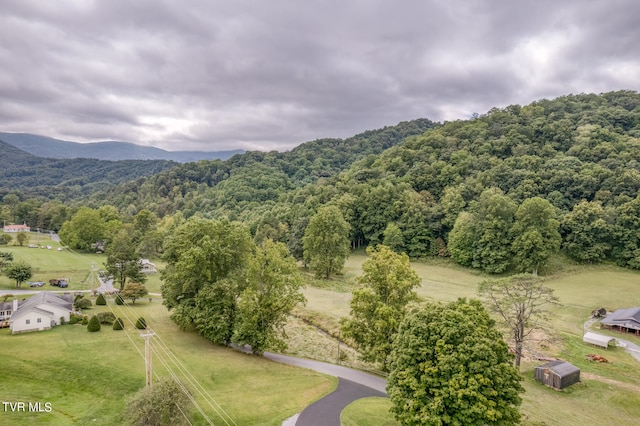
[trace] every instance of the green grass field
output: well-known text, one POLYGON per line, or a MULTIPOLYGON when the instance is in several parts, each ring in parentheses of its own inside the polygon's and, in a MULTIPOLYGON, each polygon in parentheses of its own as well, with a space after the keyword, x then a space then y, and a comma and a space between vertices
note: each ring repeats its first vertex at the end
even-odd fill
MULTIPOLYGON (((122 415, 127 399, 145 385, 144 340, 129 322, 125 331, 115 331, 105 324, 98 333, 89 333, 83 325, 60 326, 48 331, 10 335, 8 328, 0 331, 4 378, 0 386, 0 400, 16 402, 51 402, 52 413, 4 412, 0 415, 0 424, 25 425, 33 423, 111 425, 124 423, 122 415)), ((197 399, 202 408, 215 424, 224 424, 206 395, 208 395, 239 425, 276 425, 335 388, 336 380, 320 374, 275 363, 260 357, 240 353, 231 349, 213 345, 195 333, 180 331, 169 319, 165 309, 160 302, 141 301, 127 308, 121 308, 110 301, 107 307, 95 307, 86 311, 89 315, 112 308, 118 317, 134 320, 142 315, 157 334, 152 340, 154 372, 161 377, 169 376, 168 365, 173 372, 185 380, 180 365, 184 366, 203 388, 203 395, 197 395, 197 399), (174 357, 180 361, 178 365, 173 364, 174 357)), ((191 419, 193 424, 207 424, 202 415, 195 413, 191 419)))
MULTIPOLYGON (((610 311, 625 307, 640 306, 640 300, 634 291, 640 284, 640 273, 611 266, 578 266, 565 263, 561 258, 553 266, 553 275, 547 277, 546 285, 553 288, 561 303, 550 312, 547 332, 540 337, 540 342, 532 342, 532 352, 544 356, 564 359, 579 367, 582 373, 582 382, 560 392, 542 385, 533 379, 534 367, 543 362, 532 360, 525 361, 521 369, 525 391, 521 408, 524 425, 582 425, 593 422, 603 425, 637 424, 640 418, 640 364, 621 348, 605 350, 582 344, 583 324, 588 320, 592 310, 603 307, 610 311), (612 362, 603 364, 586 361, 586 354, 597 353, 608 358, 612 362)), ((422 286, 416 291, 423 300, 449 302, 461 297, 477 297, 477 285, 488 276, 462 268, 443 260, 413 262, 412 265, 422 280, 422 286)), ((346 265, 344 276, 335 279, 343 283, 324 284, 321 288, 309 287, 305 290, 308 300, 306 317, 317 318, 321 326, 335 327, 339 318, 349 312, 350 293, 343 290, 354 285, 354 278, 361 270, 360 265, 366 258, 363 254, 358 254, 350 257, 346 265)), ((344 425, 385 424, 383 419, 368 424, 367 414, 374 416, 389 409, 389 400, 372 399, 354 403, 343 412, 342 421, 344 425)), ((640 338, 614 333, 608 333, 640 344, 640 338)))
MULTIPOLYGON (((533 369, 540 361, 525 360, 521 369, 525 391, 521 408, 524 425, 582 425, 590 421, 605 425, 635 424, 640 417, 640 364, 621 348, 611 348, 607 351, 583 344, 581 340, 584 325, 592 310, 603 307, 609 310, 640 305, 635 291, 640 281, 640 273, 611 266, 575 266, 558 260, 546 284, 554 289, 562 304, 550 312, 548 329, 531 348, 540 355, 564 359, 581 368, 582 382, 562 391, 556 391, 533 381, 533 369), (590 353, 604 355, 612 362, 605 364, 587 362, 585 356, 590 353)), ((7 329, 0 330, 0 352, 3 356, 4 379, 0 385, 0 397, 3 401, 52 402, 52 413, 2 413, 0 424, 27 424, 34 423, 119 424, 126 400, 144 385, 144 366, 142 358, 143 339, 128 326, 129 334, 105 328, 98 333, 88 333, 82 325, 58 327, 49 331, 11 336, 7 329)), ((332 390, 337 383, 334 379, 307 371, 288 367, 212 345, 194 333, 181 331, 172 323, 158 297, 150 303, 146 298, 137 302, 129 316, 143 315, 181 361, 239 425, 276 424, 332 390)), ((338 356, 339 319, 349 314, 350 291, 366 257, 360 251, 348 258, 343 275, 329 282, 317 280, 307 273, 306 306, 296 308, 296 317, 287 326, 289 353, 364 368, 354 351, 342 345, 338 356)), ((19 247, 0 247, 1 251, 11 251, 16 259, 26 260, 37 269, 33 281, 65 276, 73 278, 69 290, 90 289, 88 278, 92 261, 99 269, 105 261, 104 255, 80 254, 67 251, 58 252, 52 244, 53 250, 19 247)), ((424 300, 452 301, 459 297, 475 297, 477 284, 488 277, 441 260, 412 263, 423 282, 417 293, 424 300)), ((395 424, 388 414, 389 400, 372 398, 356 402, 343 411, 344 425, 395 424)), ((151 292, 159 292, 161 283, 157 274, 149 276, 147 286, 151 292)), ((216 423, 215 412, 200 395, 202 408, 216 423)), ((0 289, 12 290, 16 285, 0 275, 0 289)), ((169 374, 159 359, 153 363, 158 374, 169 374)), ((200 414, 194 414, 194 424, 205 422, 200 414)), ((640 339, 625 334, 626 338, 640 345, 640 339)))

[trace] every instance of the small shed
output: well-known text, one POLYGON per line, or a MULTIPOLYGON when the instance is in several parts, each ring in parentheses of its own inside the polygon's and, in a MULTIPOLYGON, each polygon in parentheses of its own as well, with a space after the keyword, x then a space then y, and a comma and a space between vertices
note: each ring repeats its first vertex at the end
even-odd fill
POLYGON ((580 381, 580 369, 577 367, 567 362, 558 360, 546 363, 535 368, 534 373, 535 379, 550 387, 560 390, 580 381))
POLYGON ((610 343, 615 342, 615 338, 599 334, 587 330, 583 337, 583 342, 591 344, 602 347, 607 349, 610 343))

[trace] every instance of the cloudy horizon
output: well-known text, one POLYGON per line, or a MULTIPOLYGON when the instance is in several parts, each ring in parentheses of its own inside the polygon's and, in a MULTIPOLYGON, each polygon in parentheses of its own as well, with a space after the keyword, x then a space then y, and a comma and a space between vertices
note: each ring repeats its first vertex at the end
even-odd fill
POLYGON ((633 0, 606 1, 516 2, 503 0, 491 2, 406 1, 402 2, 313 0, 299 3, 293 0, 255 1, 92 1, 62 0, 54 2, 4 1, 0 29, 3 44, 0 50, 0 131, 33 133, 76 142, 118 140, 170 150, 285 150, 315 138, 347 138, 362 132, 422 117, 437 121, 465 119, 492 109, 571 94, 640 89, 640 25, 640 3, 633 0))

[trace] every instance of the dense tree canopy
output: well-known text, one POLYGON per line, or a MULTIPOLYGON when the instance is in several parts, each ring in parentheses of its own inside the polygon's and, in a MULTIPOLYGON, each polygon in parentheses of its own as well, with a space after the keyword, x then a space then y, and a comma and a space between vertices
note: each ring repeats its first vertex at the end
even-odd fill
POLYGON ((521 399, 519 395, 523 391, 518 373, 511 364, 511 358, 499 332, 479 301, 462 299, 446 305, 438 303, 428 303, 406 316, 399 329, 390 359, 391 371, 387 381, 387 391, 393 404, 391 410, 400 423, 410 425, 512 425, 518 423, 520 416, 518 409, 521 399))
MULTIPOLYGON (((224 161, 204 161, 179 165, 149 178, 140 178, 82 201, 86 206, 95 208, 112 203, 127 221, 145 208, 162 220, 179 212, 186 218, 198 215, 210 218, 227 217, 244 223, 259 242, 266 237, 285 243, 296 259, 303 259, 302 238, 311 217, 324 205, 336 205, 350 226, 348 237, 353 248, 383 242, 390 223, 398 227, 401 237, 392 226, 394 248, 414 258, 450 254, 457 262, 493 273, 533 269, 533 263, 540 262, 556 247, 556 237, 549 239, 529 226, 515 227, 516 211, 527 199, 544 199, 556 210, 552 219, 561 222, 562 249, 575 259, 586 262, 613 261, 625 267, 640 268, 640 238, 636 233, 640 184, 640 94, 629 90, 596 95, 582 94, 493 109, 470 120, 460 120, 438 124, 423 120, 408 122, 342 140, 327 139, 308 142, 288 152, 249 152, 224 161), (581 202, 601 204, 602 210, 592 224, 568 216, 581 202), (594 237, 584 236, 593 225, 594 237), (474 241, 464 237, 477 234, 474 241), (581 246, 591 253, 582 254, 581 246)), ((58 228, 78 207, 32 199, 18 190, 0 190, 0 218, 14 223, 35 222, 58 228)), ((146 248, 158 247, 162 234, 151 235, 146 248)), ((70 238, 70 245, 82 244, 81 239, 70 238)))
POLYGON ((163 302, 172 313, 172 319, 183 328, 193 323, 197 315, 197 297, 201 290, 219 287, 222 281, 233 272, 242 268, 246 263, 252 247, 249 232, 244 226, 225 220, 208 220, 193 218, 181 225, 166 242, 164 258, 167 264, 161 275, 163 282, 162 288, 163 302))

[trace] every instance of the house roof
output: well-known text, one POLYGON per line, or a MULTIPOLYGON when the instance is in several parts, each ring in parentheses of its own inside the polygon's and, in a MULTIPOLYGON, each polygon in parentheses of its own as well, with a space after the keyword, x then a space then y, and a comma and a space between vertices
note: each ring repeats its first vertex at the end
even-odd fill
POLYGON ((588 331, 584 334, 583 338, 583 342, 589 343, 607 348, 610 342, 615 341, 615 338, 608 336, 603 335, 588 331))
POLYGON ((5 225, 3 229, 7 230, 16 229, 30 229, 28 228, 30 227, 25 224, 21 224, 19 225, 5 225))
POLYGON ((64 296, 60 296, 48 291, 42 291, 27 300, 21 302, 17 310, 12 314, 11 319, 12 322, 20 317, 25 315, 35 309, 48 313, 52 313, 48 311, 40 306, 41 305, 57 306, 58 307, 70 310, 72 309, 72 301, 65 300, 64 296))
POLYGON ((568 376, 581 370, 579 368, 565 361, 557 360, 559 361, 554 361, 546 363, 535 368, 538 369, 548 369, 552 371, 562 377, 568 376))
POLYGON ((602 320, 601 319, 601 324, 613 326, 613 325, 627 328, 636 330, 640 330, 640 307, 629 308, 621 309, 617 310, 602 320))

